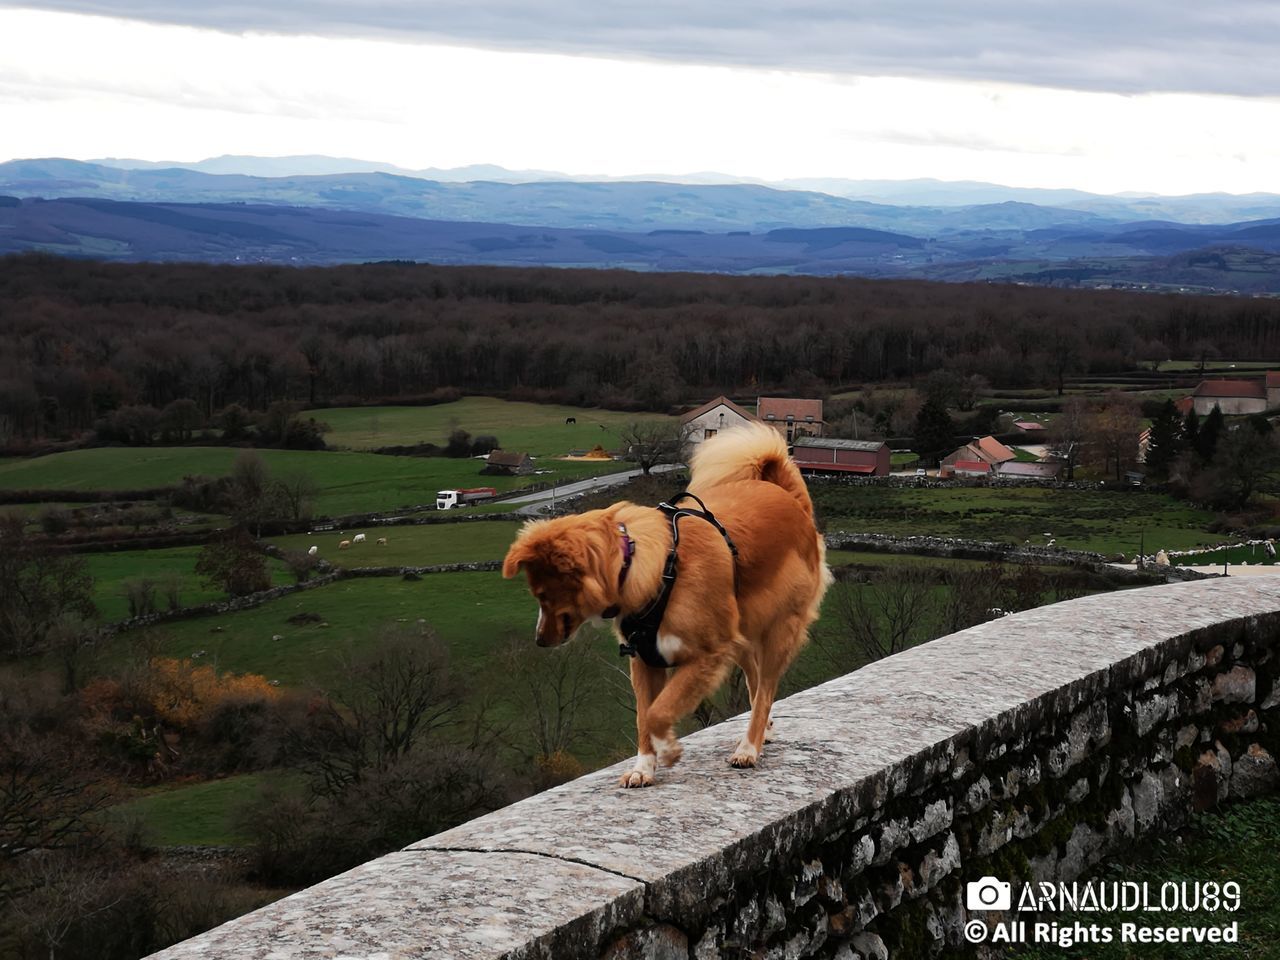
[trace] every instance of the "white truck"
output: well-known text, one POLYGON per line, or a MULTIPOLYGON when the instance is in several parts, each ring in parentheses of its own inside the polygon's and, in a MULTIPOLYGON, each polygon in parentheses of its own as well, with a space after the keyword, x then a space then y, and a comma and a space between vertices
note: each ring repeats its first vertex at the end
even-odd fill
POLYGON ((441 490, 437 492, 436 506, 438 510, 445 510, 480 502, 494 498, 497 493, 496 489, 491 487, 482 487, 478 488, 470 488, 441 490))

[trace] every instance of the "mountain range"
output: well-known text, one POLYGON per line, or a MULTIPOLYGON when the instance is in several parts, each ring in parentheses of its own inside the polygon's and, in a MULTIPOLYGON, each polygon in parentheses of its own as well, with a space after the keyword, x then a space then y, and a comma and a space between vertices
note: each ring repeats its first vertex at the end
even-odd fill
POLYGON ((181 167, 130 161, 18 160, 0 164, 0 252, 35 250, 118 259, 254 261, 318 264, 378 259, 665 270, 838 274, 1268 293, 1280 293, 1280 196, 1106 197, 1072 191, 1025 191, 988 184, 929 181, 794 181, 789 184, 555 179, 556 173, 483 167, 446 171, 401 171, 388 165, 326 157, 258 158, 223 157, 181 167), (895 200, 887 203, 836 194, 840 189, 895 200), (449 179, 505 174, 513 179, 449 179), (955 203, 964 196, 984 198, 978 203, 955 203), (903 203, 903 199, 930 197, 930 203, 903 203))

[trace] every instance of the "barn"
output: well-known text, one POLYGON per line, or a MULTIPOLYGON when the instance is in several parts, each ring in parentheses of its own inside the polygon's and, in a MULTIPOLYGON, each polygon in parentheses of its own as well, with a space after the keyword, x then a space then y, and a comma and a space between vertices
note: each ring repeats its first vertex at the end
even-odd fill
POLYGON ((882 441, 864 441, 806 436, 798 436, 795 441, 792 458, 803 473, 836 473, 859 474, 869 476, 887 476, 890 472, 891 455, 888 445, 882 441))

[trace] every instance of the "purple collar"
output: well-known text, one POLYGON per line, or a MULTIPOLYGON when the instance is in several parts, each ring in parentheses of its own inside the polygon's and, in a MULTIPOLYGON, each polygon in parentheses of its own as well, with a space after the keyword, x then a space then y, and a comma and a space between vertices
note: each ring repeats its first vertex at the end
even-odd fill
POLYGON ((635 554, 635 542, 629 535, 625 524, 618 523, 617 527, 621 540, 623 559, 618 581, 619 589, 624 584, 635 554))

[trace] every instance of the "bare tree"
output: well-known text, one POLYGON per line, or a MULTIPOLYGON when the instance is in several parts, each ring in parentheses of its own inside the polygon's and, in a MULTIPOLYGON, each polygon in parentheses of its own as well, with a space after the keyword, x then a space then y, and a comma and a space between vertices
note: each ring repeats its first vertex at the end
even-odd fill
POLYGON ((91 598, 93 582, 83 559, 73 554, 56 553, 26 536, 23 518, 16 515, 0 515, 0 653, 25 654, 41 649, 58 623, 68 616, 81 620, 96 619, 97 612, 91 598))
MULTIPOLYGON (((12 863, 34 851, 50 852, 91 847, 101 840, 101 825, 96 814, 109 803, 110 794, 52 739, 36 737, 26 729, 0 730, 0 867, 12 863)), ((19 883, 6 870, 0 870, 0 890, 19 883)))
POLYGON ((274 499, 290 519, 297 520, 307 519, 311 516, 315 499, 319 492, 319 486, 309 474, 295 472, 278 478, 273 481, 274 491, 274 499))
POLYGON ((449 674, 445 648, 430 630, 417 635, 392 632, 383 637, 368 656, 344 658, 339 674, 341 683, 318 700, 301 726, 290 733, 290 744, 297 761, 315 775, 317 792, 330 796, 339 794, 375 771, 385 771, 439 732, 458 723, 461 693, 449 674))
POLYGON ((663 464, 673 464, 684 462, 691 429, 686 425, 674 422, 648 421, 630 423, 619 435, 628 457, 640 466, 645 475, 649 475, 654 467, 663 464))
POLYGON ((1142 427, 1140 407, 1136 398, 1119 391, 1111 391, 1101 404, 1094 408, 1087 422, 1091 442, 1103 461, 1105 469, 1114 463, 1114 478, 1120 480, 1124 466, 1133 464, 1136 460, 1138 449, 1138 440, 1142 427))
POLYGON ((867 583, 838 583, 827 596, 839 626, 839 635, 833 637, 829 631, 815 635, 815 644, 834 668, 844 673, 869 662, 887 657, 936 636, 939 618, 937 581, 933 574, 922 566, 904 565, 875 573, 867 583))
POLYGON ((527 642, 512 638, 504 655, 504 662, 527 720, 527 726, 537 758, 550 758, 560 754, 569 754, 586 738, 597 733, 586 723, 600 697, 599 667, 587 644, 579 642, 565 644, 550 650, 532 647, 527 642))
POLYGON ((1072 397, 1064 403, 1061 413, 1053 422, 1051 430, 1051 441, 1049 445, 1049 452, 1064 463, 1067 481, 1074 479, 1074 470, 1080 463, 1083 455, 1084 445, 1089 436, 1089 412, 1087 403, 1082 397, 1072 397))

